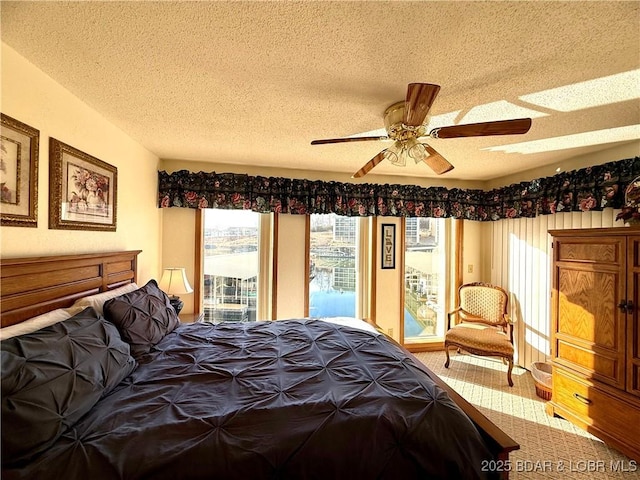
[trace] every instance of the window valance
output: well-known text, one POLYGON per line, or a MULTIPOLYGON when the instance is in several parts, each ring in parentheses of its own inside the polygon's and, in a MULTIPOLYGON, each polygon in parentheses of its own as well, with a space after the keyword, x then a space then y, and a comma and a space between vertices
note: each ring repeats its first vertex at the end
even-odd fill
POLYGON ((490 190, 426 187, 395 184, 355 184, 340 182, 256 176, 228 173, 178 171, 173 173, 159 172, 159 207, 247 209, 263 213, 271 212, 296 214, 327 213, 349 216, 447 217, 483 221, 535 216, 570 211, 586 211, 622 207, 624 203, 624 192, 627 185, 640 174, 640 157, 634 157, 490 190))

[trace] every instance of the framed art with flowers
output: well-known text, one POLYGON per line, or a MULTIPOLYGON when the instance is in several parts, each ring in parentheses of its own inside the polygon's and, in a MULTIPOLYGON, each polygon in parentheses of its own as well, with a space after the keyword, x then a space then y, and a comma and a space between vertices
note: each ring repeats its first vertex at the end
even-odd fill
POLYGON ((107 163, 53 138, 50 138, 50 196, 49 229, 58 229, 116 231, 117 207, 117 168, 107 163))
POLYGON ((39 131, 32 127, 4 114, 1 114, 1 122, 0 148, 1 152, 0 163, 0 226, 37 227, 37 198, 39 139, 39 131))

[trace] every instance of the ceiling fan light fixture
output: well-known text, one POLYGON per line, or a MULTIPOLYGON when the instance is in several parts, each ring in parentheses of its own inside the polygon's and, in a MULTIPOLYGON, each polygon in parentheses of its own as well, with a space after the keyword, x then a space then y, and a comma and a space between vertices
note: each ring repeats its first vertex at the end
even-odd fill
POLYGON ((401 142, 396 140, 392 146, 387 149, 384 154, 384 159, 397 166, 406 166, 406 150, 404 146, 401 142))
POLYGON ((405 145, 408 156, 414 160, 416 164, 424 160, 427 155, 426 149, 423 144, 419 142, 414 138, 410 138, 406 141, 405 145))

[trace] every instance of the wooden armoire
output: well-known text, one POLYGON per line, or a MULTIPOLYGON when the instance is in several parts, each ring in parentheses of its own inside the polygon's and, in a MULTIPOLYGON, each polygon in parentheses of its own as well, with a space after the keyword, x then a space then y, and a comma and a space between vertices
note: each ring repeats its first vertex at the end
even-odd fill
POLYGON ((551 294, 553 383, 551 401, 546 405, 549 415, 558 415, 583 428, 631 458, 640 461, 640 336, 639 332, 640 282, 640 228, 636 227, 565 230, 552 230, 553 250, 552 288, 551 294))

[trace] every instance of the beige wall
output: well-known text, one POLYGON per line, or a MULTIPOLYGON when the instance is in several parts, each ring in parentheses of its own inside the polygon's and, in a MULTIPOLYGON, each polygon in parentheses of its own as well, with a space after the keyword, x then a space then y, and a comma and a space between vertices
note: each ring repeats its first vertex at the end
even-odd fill
POLYGON ((401 239, 402 231, 400 218, 388 217, 379 217, 375 231, 377 248, 377 252, 374 252, 376 269, 375 275, 377 284, 373 286, 375 298, 375 310, 372 316, 381 329, 396 340, 400 340, 400 324, 402 320, 402 310, 400 293, 403 286, 404 273, 401 267, 402 244, 401 239), (382 223, 396 225, 395 255, 396 269, 381 269, 382 227, 382 223))
POLYGON ((276 314, 278 319, 305 317, 305 287, 308 283, 308 278, 305 277, 306 269, 305 261, 307 257, 305 252, 306 220, 305 215, 293 215, 283 214, 278 217, 277 265, 275 274, 277 283, 276 314))
POLYGON ((40 131, 38 194, 38 228, 12 227, 0 227, 0 254, 4 258, 39 255, 81 253, 122 250, 142 250, 139 260, 139 282, 145 282, 159 273, 161 254, 161 211, 156 207, 158 158, 133 140, 91 108, 3 43, 1 49, 2 82, 1 86, 2 112, 40 131), (117 201, 117 232, 48 230, 49 137, 53 137, 118 168, 117 201))
MULTIPOLYGON (((183 267, 186 271, 187 278, 193 288, 195 284, 195 232, 196 210, 187 208, 165 208, 159 209, 162 213, 162 252, 160 268, 175 267, 183 267)), ((194 309, 194 293, 179 295, 184 304, 183 313, 192 313, 194 309)), ((155 185, 157 191, 157 181, 155 185)))
POLYGON ((485 236, 483 233, 483 222, 471 221, 463 221, 462 267, 462 283, 466 283, 483 281, 487 268, 483 261, 482 253, 485 248, 485 236))

